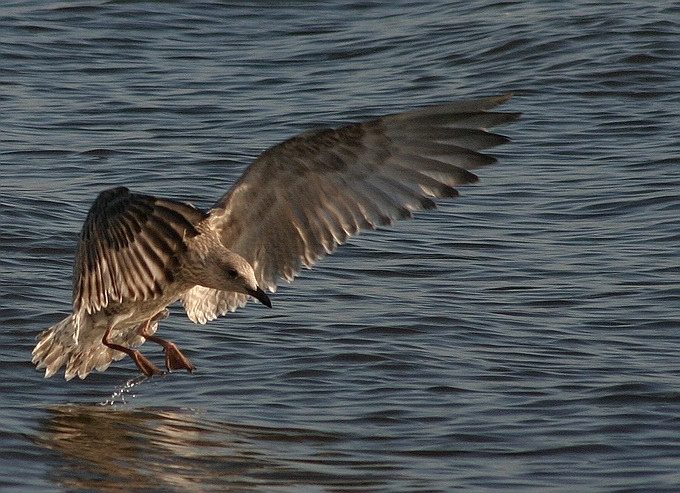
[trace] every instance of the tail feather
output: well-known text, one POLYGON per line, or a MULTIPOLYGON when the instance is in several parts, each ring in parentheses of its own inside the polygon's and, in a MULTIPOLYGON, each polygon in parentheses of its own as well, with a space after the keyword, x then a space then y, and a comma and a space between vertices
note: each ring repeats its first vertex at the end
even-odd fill
POLYGON ((72 314, 58 323, 38 335, 38 342, 32 352, 33 357, 32 362, 40 369, 46 368, 45 378, 48 378, 55 374, 68 359, 73 349, 77 344, 77 328, 74 322, 74 315, 72 314))
MULTIPOLYGON (((38 369, 45 369, 45 378, 51 377, 65 365, 65 380, 70 380, 76 376, 83 380, 92 370, 105 371, 113 361, 119 360, 125 357, 125 353, 111 349, 103 345, 101 341, 104 334, 105 328, 93 324, 91 319, 86 316, 78 318, 78 314, 73 314, 38 335, 38 342, 32 352, 32 361, 38 369)), ((130 347, 138 347, 146 340, 138 334, 136 327, 130 327, 125 329, 115 330, 110 338, 116 343, 130 347)), ((154 333, 157 329, 158 323, 156 321, 147 332, 154 333)))

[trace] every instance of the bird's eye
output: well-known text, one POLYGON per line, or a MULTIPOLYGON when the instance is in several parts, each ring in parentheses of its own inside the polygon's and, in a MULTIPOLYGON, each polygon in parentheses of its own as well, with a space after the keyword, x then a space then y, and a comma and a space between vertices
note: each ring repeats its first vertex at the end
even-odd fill
POLYGON ((233 279, 239 276, 236 270, 234 269, 228 269, 227 268, 226 273, 228 277, 233 279))

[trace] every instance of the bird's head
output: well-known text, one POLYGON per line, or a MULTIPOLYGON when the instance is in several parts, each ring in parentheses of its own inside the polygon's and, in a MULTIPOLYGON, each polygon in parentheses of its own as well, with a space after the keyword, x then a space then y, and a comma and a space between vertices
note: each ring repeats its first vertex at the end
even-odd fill
POLYGON ((200 277, 199 284, 207 287, 224 291, 235 292, 249 295, 256 299, 266 306, 271 308, 271 302, 268 296, 258 285, 253 267, 250 264, 245 258, 228 250, 224 249, 212 255, 207 263, 206 268, 200 277))
POLYGON ((271 302, 267 294, 258 286, 253 267, 244 258, 232 252, 230 256, 222 257, 222 262, 219 264, 223 282, 223 290, 234 291, 249 295, 256 299, 266 306, 271 308, 271 302))

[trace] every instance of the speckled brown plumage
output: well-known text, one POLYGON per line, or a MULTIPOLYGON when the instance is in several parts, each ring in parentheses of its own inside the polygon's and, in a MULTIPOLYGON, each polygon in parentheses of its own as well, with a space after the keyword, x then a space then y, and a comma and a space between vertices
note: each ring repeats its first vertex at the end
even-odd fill
POLYGON ((84 377, 94 369, 103 370, 113 361, 129 354, 143 373, 152 374, 158 369, 135 349, 147 339, 164 346, 168 370, 193 367, 175 345, 154 335, 168 305, 181 300, 191 321, 204 323, 245 304, 251 295, 271 307, 264 289, 274 292, 280 279, 291 281, 303 265, 309 267, 363 229, 372 229, 412 215, 413 211, 435 208, 435 199, 456 197, 456 186, 477 182, 477 176, 470 171, 496 161, 479 151, 507 142, 505 137, 486 131, 490 127, 515 120, 519 114, 489 111, 511 97, 507 95, 429 107, 343 127, 306 132, 285 141, 262 153, 227 193, 206 213, 186 203, 132 192, 122 186, 102 192, 92 206, 83 226, 74 264, 73 314, 41 334, 33 353, 33 362, 50 376, 66 365, 66 378, 84 377))

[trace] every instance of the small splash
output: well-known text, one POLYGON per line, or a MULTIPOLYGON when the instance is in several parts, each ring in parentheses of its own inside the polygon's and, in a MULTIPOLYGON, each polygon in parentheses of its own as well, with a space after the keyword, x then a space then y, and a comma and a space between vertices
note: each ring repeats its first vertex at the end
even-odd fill
POLYGON ((136 394, 132 393, 133 389, 148 378, 145 376, 141 375, 129 380, 124 384, 115 390, 109 398, 98 404, 102 406, 113 406, 117 404, 126 404, 126 397, 135 398, 136 394))

